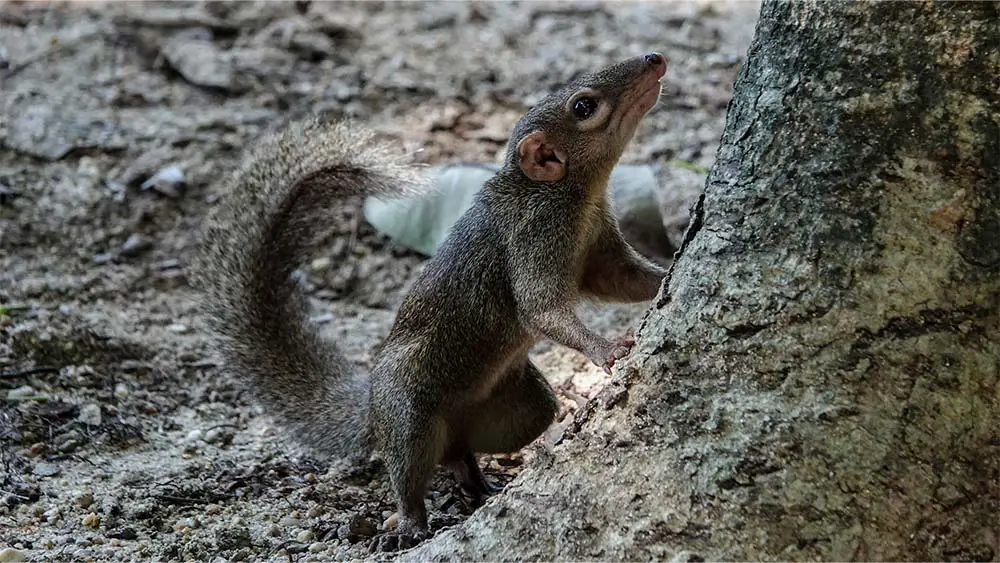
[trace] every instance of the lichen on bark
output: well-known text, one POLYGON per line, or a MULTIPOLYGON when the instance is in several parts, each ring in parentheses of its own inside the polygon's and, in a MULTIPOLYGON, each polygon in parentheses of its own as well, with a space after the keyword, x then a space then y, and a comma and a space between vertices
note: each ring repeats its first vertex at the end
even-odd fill
POLYGON ((603 559, 696 558, 740 560, 990 560, 1000 557, 996 515, 1000 512, 1000 113, 1000 8, 994 3, 793 3, 765 1, 748 59, 737 81, 722 143, 686 240, 657 302, 642 323, 634 350, 615 383, 587 407, 564 441, 461 527, 440 534, 403 559, 603 559))

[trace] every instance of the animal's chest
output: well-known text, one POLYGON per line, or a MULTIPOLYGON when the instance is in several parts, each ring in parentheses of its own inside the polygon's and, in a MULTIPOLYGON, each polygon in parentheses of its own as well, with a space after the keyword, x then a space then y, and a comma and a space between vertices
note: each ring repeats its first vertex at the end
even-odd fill
POLYGON ((579 280, 583 275, 589 255, 600 239, 605 225, 605 207, 603 201, 599 200, 587 204, 581 210, 576 231, 576 238, 574 249, 573 268, 579 280))
POLYGON ((494 363, 488 366, 476 387, 472 391, 471 402, 478 402, 486 400, 505 379, 516 374, 511 369, 523 365, 527 358, 528 353, 535 342, 535 338, 523 338, 494 363))

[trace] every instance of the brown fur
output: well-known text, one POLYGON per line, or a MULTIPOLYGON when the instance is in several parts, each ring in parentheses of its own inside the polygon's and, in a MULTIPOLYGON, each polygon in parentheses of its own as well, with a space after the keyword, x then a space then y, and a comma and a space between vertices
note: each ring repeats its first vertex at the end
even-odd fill
POLYGON ((264 402, 308 442, 331 455, 357 456, 377 447, 386 462, 399 507, 397 530, 380 538, 377 547, 397 550, 426 536, 425 486, 436 464, 449 464, 469 491, 481 497, 491 493, 472 453, 514 452, 535 439, 552 421, 557 407, 553 391, 527 354, 538 338, 543 336, 584 353, 597 364, 607 367, 629 350, 630 342, 611 342, 587 328, 573 312, 581 298, 635 302, 654 298, 666 270, 641 257, 623 239, 607 199, 607 178, 648 107, 635 102, 657 82, 652 69, 661 66, 638 56, 576 80, 533 107, 515 126, 504 168, 486 184, 407 294, 370 375, 354 373, 334 346, 322 342, 304 320, 305 310, 290 274, 321 233, 326 211, 347 193, 394 194, 417 183, 411 171, 368 135, 345 124, 298 123, 262 143, 232 184, 232 195, 208 229, 199 279, 207 294, 207 308, 231 369, 251 375, 264 402), (568 109, 574 95, 586 87, 602 100, 600 119, 580 122, 568 109), (537 131, 545 142, 519 154, 518 142, 537 131), (533 181, 528 176, 539 169, 558 172, 558 181, 533 181))

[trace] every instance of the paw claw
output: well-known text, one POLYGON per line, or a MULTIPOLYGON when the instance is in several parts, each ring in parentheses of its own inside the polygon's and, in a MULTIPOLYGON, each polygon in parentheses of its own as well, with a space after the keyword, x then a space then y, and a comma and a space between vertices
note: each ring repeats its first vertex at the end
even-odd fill
POLYGON ((620 338, 616 341, 603 366, 605 373, 611 374, 611 368, 615 365, 616 361, 623 358, 628 355, 634 343, 634 338, 632 337, 630 332, 629 334, 620 338))

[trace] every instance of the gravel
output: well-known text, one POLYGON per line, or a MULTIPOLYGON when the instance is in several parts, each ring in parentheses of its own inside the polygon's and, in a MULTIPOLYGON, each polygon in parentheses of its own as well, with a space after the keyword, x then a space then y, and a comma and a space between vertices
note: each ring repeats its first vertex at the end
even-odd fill
MULTIPOLYGON (((240 152, 267 130, 306 112, 327 111, 364 120, 429 164, 498 161, 507 132, 522 112, 547 91, 579 72, 658 47, 671 60, 661 102, 646 118, 622 162, 662 165, 658 195, 669 234, 683 232, 687 205, 696 196, 714 159, 730 90, 754 28, 754 2, 550 3, 311 3, 303 16, 293 3, 193 2, 3 3, 0 7, 0 124, 0 303, 0 489, 0 561, 67 561, 339 561, 370 558, 368 544, 395 508, 381 463, 348 468, 300 449, 253 401, 245 384, 224 373, 188 279, 202 219, 224 195, 218 185, 239 163, 240 152)), ((325 337, 338 343, 351 363, 367 369, 405 288, 425 262, 361 221, 356 200, 329 216, 334 232, 301 274, 313 315, 325 337)), ((560 421, 597 392, 608 378, 578 354, 544 342, 533 354, 560 394, 560 421)), ((427 501, 434 533, 461 521, 473 511, 449 474, 442 470, 432 480, 427 501)), ((638 323, 646 307, 638 306, 583 306, 580 315, 596 330, 611 337, 638 323)), ((482 456, 488 478, 506 484, 539 455, 535 445, 511 456, 482 456)))

